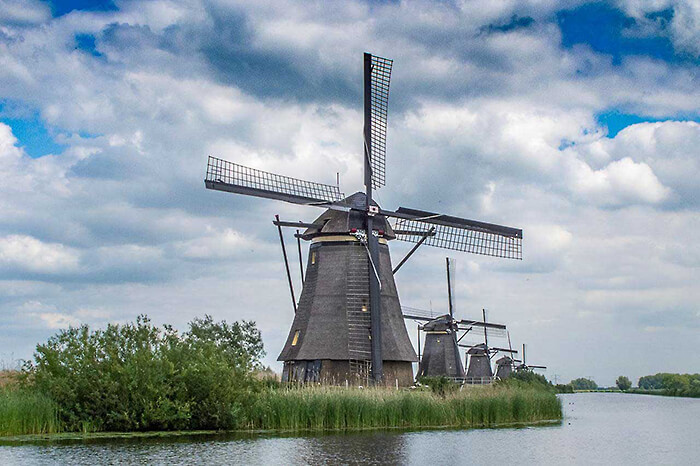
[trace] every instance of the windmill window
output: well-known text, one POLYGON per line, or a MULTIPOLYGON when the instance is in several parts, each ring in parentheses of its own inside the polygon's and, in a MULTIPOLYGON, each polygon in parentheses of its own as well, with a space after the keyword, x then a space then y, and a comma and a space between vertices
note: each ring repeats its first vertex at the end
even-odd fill
POLYGON ((297 345, 300 333, 299 329, 298 331, 297 329, 294 334, 293 340, 291 344, 291 346, 295 346, 297 345))
POLYGON ((313 266, 316 262, 316 252, 314 251, 312 251, 311 256, 311 263, 313 266))

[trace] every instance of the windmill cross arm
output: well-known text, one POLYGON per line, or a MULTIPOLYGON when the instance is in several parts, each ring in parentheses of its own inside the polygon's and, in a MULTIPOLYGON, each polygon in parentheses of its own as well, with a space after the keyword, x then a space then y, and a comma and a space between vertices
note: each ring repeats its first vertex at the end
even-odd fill
POLYGON ((292 222, 286 221, 274 220, 273 223, 274 225, 283 227, 304 228, 312 228, 316 226, 312 223, 307 223, 299 221, 300 222, 292 222))
POLYGON ((380 214, 401 219, 418 221, 432 224, 460 228, 470 229, 476 231, 481 231, 516 238, 522 238, 522 229, 466 219, 458 217, 403 207, 399 207, 398 211, 388 211, 380 210, 380 214))
POLYGON ((517 354, 519 352, 516 350, 514 350, 506 348, 495 347, 491 347, 490 349, 495 351, 509 353, 513 354, 517 354))
POLYGON ((208 161, 205 182, 206 189, 222 191, 283 201, 296 204, 309 205, 349 211, 349 207, 340 202, 344 195, 339 191, 338 187, 294 178, 263 171, 209 156, 208 161))
POLYGON ((494 329, 505 330, 507 325, 471 320, 463 320, 465 319, 457 321, 458 325, 462 326, 471 327, 482 327, 494 329))
POLYGON ((393 229, 396 234, 396 239, 414 243, 419 241, 419 234, 435 226, 435 233, 425 240, 426 245, 465 252, 512 259, 522 259, 522 230, 510 227, 482 222, 436 213, 402 207, 395 211, 391 211, 380 209, 379 213, 387 217, 391 217, 396 219, 393 229))
POLYGON ((548 366, 534 365, 527 364, 528 369, 529 368, 536 369, 546 369, 547 367, 548 366))

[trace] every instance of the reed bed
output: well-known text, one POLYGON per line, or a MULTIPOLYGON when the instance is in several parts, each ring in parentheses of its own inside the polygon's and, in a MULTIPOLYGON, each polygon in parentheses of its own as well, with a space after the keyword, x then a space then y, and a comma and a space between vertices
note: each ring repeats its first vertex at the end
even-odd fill
POLYGON ((562 419, 561 403, 554 394, 543 390, 503 387, 491 387, 469 388, 442 396, 424 390, 350 389, 334 387, 306 387, 302 388, 276 389, 264 392, 248 410, 246 429, 298 431, 356 430, 379 428, 424 428, 447 427, 474 428, 562 419))
POLYGON ((42 394, 15 388, 0 388, 0 436, 11 435, 36 434, 49 434, 56 433, 61 431, 56 405, 51 399, 42 394))

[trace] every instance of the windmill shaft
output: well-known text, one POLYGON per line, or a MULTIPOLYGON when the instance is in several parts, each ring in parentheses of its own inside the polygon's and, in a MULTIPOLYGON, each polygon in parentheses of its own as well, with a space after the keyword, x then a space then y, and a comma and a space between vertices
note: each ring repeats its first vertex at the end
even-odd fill
POLYGON ((453 308, 452 293, 453 291, 451 287, 450 272, 450 259, 446 257, 446 265, 447 281, 448 295, 448 299, 449 313, 452 318, 453 315, 453 308))
MULTIPOLYGON (((379 264, 378 245, 378 238, 373 235, 373 219, 369 212, 372 202, 371 131, 371 110, 372 88, 371 83, 372 55, 364 53, 364 148, 365 170, 366 202, 365 217, 367 241, 371 264, 379 264)), ((383 365, 381 339, 381 302, 379 278, 372 268, 368 266, 369 282, 369 295, 371 330, 371 349, 372 377, 375 384, 381 384, 383 375, 383 365)))
POLYGON ((298 250, 298 256, 300 269, 301 279, 302 289, 304 285, 304 277, 303 260, 302 253, 301 240, 299 232, 299 230, 296 230, 296 232, 295 236, 297 240, 298 250))

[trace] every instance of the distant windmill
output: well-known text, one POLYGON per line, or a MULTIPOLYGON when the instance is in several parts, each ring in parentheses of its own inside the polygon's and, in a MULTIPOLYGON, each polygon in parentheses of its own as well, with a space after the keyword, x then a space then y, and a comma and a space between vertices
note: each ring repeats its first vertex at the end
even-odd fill
MULTIPOLYGON (((518 352, 512 348, 492 347, 488 345, 488 334, 485 329, 484 334, 484 343, 473 345, 459 345, 467 349, 466 356, 468 359, 466 378, 467 383, 475 383, 480 384, 492 382, 494 376, 491 364, 491 358, 500 352, 510 354, 515 354, 518 352)), ((482 310, 483 321, 486 322, 486 309, 482 310)))
MULTIPOLYGON (((425 339, 423 354, 419 364, 419 376, 445 376, 451 378, 462 379, 466 376, 459 352, 459 341, 476 327, 500 331, 505 330, 505 325, 471 320, 455 320, 454 315, 456 309, 455 300, 455 261, 448 257, 446 261, 446 265, 448 300, 448 314, 441 315, 420 326, 418 343, 420 353, 420 332, 424 331, 425 339)), ((427 312, 411 308, 403 308, 404 318, 420 321, 428 320, 427 312)))
POLYGON ((298 304, 293 297, 295 315, 288 338, 278 359, 284 361, 283 380, 302 381, 341 382, 350 378, 370 375, 375 383, 381 383, 386 372, 386 382, 412 383, 412 362, 417 360, 403 322, 399 300, 393 275, 421 244, 460 251, 521 260, 522 230, 402 207, 395 211, 384 210, 372 199, 373 190, 384 186, 388 96, 392 61, 365 53, 364 58, 364 191, 345 198, 337 186, 321 184, 274 174, 209 157, 205 182, 206 188, 328 209, 312 223, 275 221, 278 227, 306 228, 298 237, 311 242, 302 292, 298 304), (404 259, 392 270, 388 241, 395 239, 417 243, 404 259), (394 219, 394 226, 389 223, 388 218, 394 219))
POLYGON ((544 370, 548 367, 540 365, 533 365, 527 364, 526 355, 526 346, 523 342, 522 347, 522 363, 515 370, 522 371, 544 370))
MULTIPOLYGON (((509 377, 513 373, 514 369, 514 360, 511 355, 514 353, 509 353, 496 360, 496 377, 501 380, 509 377)), ((512 350, 511 341, 509 332, 507 332, 509 350, 513 351, 512 350)))

